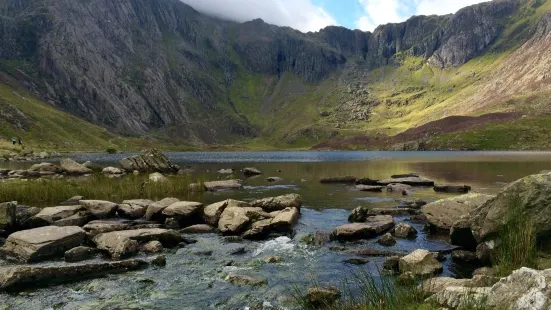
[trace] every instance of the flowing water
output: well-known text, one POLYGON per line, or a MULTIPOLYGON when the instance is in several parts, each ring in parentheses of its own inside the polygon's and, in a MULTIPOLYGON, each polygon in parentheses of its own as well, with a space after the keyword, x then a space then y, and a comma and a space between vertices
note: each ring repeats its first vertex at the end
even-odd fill
MULTIPOLYGON (((244 190, 213 193, 206 193, 203 198, 206 204, 230 198, 248 200, 290 193, 299 193, 305 202, 293 238, 284 237, 260 242, 226 243, 220 236, 213 234, 187 236, 199 240, 196 244, 167 253, 167 267, 158 269, 150 268, 145 270, 15 294, 0 294, 0 310, 4 304, 10 309, 280 309, 294 309, 292 295, 295 288, 304 289, 315 282, 340 286, 362 272, 377 273, 385 258, 369 258, 370 263, 359 266, 347 264, 343 261, 356 256, 333 250, 328 247, 315 248, 302 244, 300 238, 318 230, 330 231, 335 227, 346 223, 351 209, 364 205, 376 207, 395 206, 396 200, 404 198, 399 194, 358 192, 350 186, 340 184, 322 185, 318 181, 321 177, 350 175, 375 179, 389 179, 390 175, 414 172, 443 184, 471 185, 476 192, 495 194, 507 183, 528 175, 551 169, 551 153, 535 152, 217 152, 213 153, 166 153, 173 162, 193 170, 194 177, 211 180, 229 177, 216 172, 223 168, 234 168, 237 175, 241 168, 253 166, 262 171, 262 176, 246 179, 244 190), (223 280, 230 273, 267 279, 267 286, 235 286, 223 280), (262 258, 271 255, 281 256, 283 262, 274 264, 263 263, 262 258), (271 176, 281 177, 282 181, 275 183, 266 183, 265 178, 271 176), (230 255, 238 247, 245 247, 245 254, 230 255), (212 255, 201 255, 206 251, 212 251, 212 255)), ((437 251, 449 249, 445 236, 433 236, 422 233, 414 240, 398 240, 397 246, 383 249, 406 253, 419 248, 437 251)), ((71 154, 72 158, 78 161, 90 160, 105 166, 116 164, 119 159, 130 154, 71 154)), ((453 196, 449 194, 436 193, 430 188, 422 188, 415 191, 411 197, 430 201, 453 196)), ((381 248, 374 239, 346 244, 346 249, 381 248)), ((448 259, 444 263, 444 275, 463 276, 463 272, 448 259)), ((1 168, 24 168, 32 163, 2 163, 1 168)), ((411 225, 421 231, 423 226, 412 222, 411 225)), ((408 220, 398 217, 397 222, 408 220)))

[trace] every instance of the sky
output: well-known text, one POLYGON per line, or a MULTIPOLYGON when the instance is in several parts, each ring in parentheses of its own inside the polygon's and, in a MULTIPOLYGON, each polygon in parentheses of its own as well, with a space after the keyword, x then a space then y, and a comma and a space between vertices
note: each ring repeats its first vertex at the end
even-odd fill
POLYGON ((245 22, 259 17, 268 23, 283 26, 288 26, 304 32, 315 31, 330 25, 337 25, 352 29, 359 29, 365 31, 373 31, 378 25, 405 21, 410 17, 416 15, 429 15, 436 14, 440 15, 454 13, 466 6, 488 1, 489 0, 181 0, 201 12, 222 18, 239 22, 245 22))

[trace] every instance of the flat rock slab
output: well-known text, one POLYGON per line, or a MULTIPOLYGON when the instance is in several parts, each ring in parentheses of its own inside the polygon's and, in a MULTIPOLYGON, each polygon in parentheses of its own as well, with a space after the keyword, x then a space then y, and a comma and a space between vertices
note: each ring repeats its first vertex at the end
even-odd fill
POLYGON ((63 170, 68 174, 78 175, 89 174, 93 172, 91 169, 89 169, 73 160, 69 158, 61 160, 60 165, 63 170))
POLYGON ((203 204, 198 202, 180 201, 169 206, 162 211, 162 215, 163 214, 170 217, 174 217, 179 219, 183 219, 191 217, 201 211, 203 207, 203 204))
POLYGON ((356 187, 355 188, 360 191, 369 192, 382 192, 382 191, 384 187, 382 186, 361 185, 356 185, 356 187))
POLYGON ((55 222, 72 216, 81 211, 85 210, 85 208, 79 205, 73 206, 66 206, 48 207, 41 210, 34 218, 42 219, 50 224, 56 223, 55 222))
POLYGON ((150 264, 146 260, 140 259, 133 259, 124 261, 103 263, 71 265, 56 267, 38 267, 20 266, 0 268, 0 290, 5 291, 16 291, 25 290, 31 287, 44 287, 64 283, 78 281, 95 277, 100 277, 109 274, 121 273, 146 267, 150 264))
POLYGON ((61 256, 69 249, 79 246, 84 242, 86 234, 80 227, 72 226, 60 227, 52 226, 43 227, 21 231, 11 234, 7 239, 5 244, 0 250, 4 255, 22 262, 35 262, 56 256, 61 256))
POLYGON ((365 223, 356 223, 346 224, 338 227, 334 230, 332 235, 333 239, 344 241, 351 240, 367 239, 372 238, 385 232, 392 228, 394 225, 394 219, 390 216, 376 216, 367 219, 365 223))
POLYGON ((100 200, 80 200, 80 204, 84 207, 93 215, 98 218, 106 218, 114 215, 117 209, 118 205, 112 202, 100 200))
POLYGON ((142 228, 144 229, 139 229, 119 231, 110 232, 98 235, 98 236, 110 234, 115 235, 120 237, 124 237, 132 239, 142 243, 151 241, 155 240, 161 242, 163 246, 168 248, 173 247, 179 244, 182 240, 181 236, 177 231, 159 228, 142 228))
POLYGON ((302 205, 302 200, 300 195, 296 194, 290 194, 274 197, 270 197, 253 201, 249 204, 253 207, 258 207, 262 209, 267 212, 279 211, 288 208, 295 208, 299 209, 302 205))
POLYGON ((431 180, 425 178, 419 177, 406 177, 408 178, 404 178, 388 179, 379 181, 378 184, 387 186, 386 185, 394 183, 404 184, 414 186, 434 186, 435 182, 431 180))
POLYGON ((242 189, 243 185, 241 180, 225 180, 223 181, 216 181, 204 182, 205 189, 208 191, 214 191, 233 190, 237 190, 242 189))
POLYGON ((429 223, 439 229, 444 230, 450 230, 454 223, 458 221, 462 216, 467 214, 472 210, 481 206, 489 200, 493 198, 494 196, 482 194, 473 193, 440 200, 428 204, 423 207, 423 214, 426 216, 429 223))

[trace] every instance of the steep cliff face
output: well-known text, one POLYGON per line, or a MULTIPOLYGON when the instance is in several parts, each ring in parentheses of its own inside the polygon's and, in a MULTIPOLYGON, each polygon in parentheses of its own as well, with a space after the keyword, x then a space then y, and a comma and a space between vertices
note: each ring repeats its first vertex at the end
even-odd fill
MULTIPOLYGON (((230 142, 241 138, 262 135, 266 119, 251 121, 247 111, 235 106, 232 93, 241 92, 242 75, 251 74, 275 80, 263 86, 263 95, 250 105, 267 105, 273 98, 285 74, 291 74, 310 84, 323 85, 336 73, 359 78, 366 72, 392 63, 404 56, 422 57, 435 67, 444 68, 459 66, 487 50, 500 36, 504 29, 504 19, 513 14, 524 4, 524 0, 501 0, 466 8, 454 15, 414 17, 403 23, 379 26, 373 33, 336 27, 328 27, 316 33, 302 33, 289 28, 269 25, 260 20, 240 24, 218 20, 203 15, 178 0, 0 0, 0 69, 16 77, 26 86, 55 106, 94 123, 124 133, 138 135, 149 133, 173 136, 191 144, 230 142)), ((361 101, 358 106, 339 110, 356 115, 350 118, 366 122, 368 113, 361 101)), ((321 103, 329 105, 330 95, 322 94, 321 103)), ((335 105, 343 101, 334 100, 335 105)))

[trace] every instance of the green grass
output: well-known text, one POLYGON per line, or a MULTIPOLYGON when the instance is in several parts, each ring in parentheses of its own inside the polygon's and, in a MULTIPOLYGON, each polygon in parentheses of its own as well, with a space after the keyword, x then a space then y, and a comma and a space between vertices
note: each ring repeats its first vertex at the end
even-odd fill
POLYGON ((189 185, 192 181, 189 176, 169 176, 170 183, 154 183, 149 181, 146 174, 136 176, 132 175, 120 178, 110 178, 100 174, 95 174, 89 177, 58 179, 43 179, 24 181, 10 181, 0 183, 0 201, 17 201, 21 204, 41 207, 54 206, 76 195, 83 196, 87 199, 106 200, 119 203, 126 199, 144 199, 159 200, 168 197, 175 197, 181 199, 196 199, 200 198, 201 193, 192 193, 188 192, 189 185))

